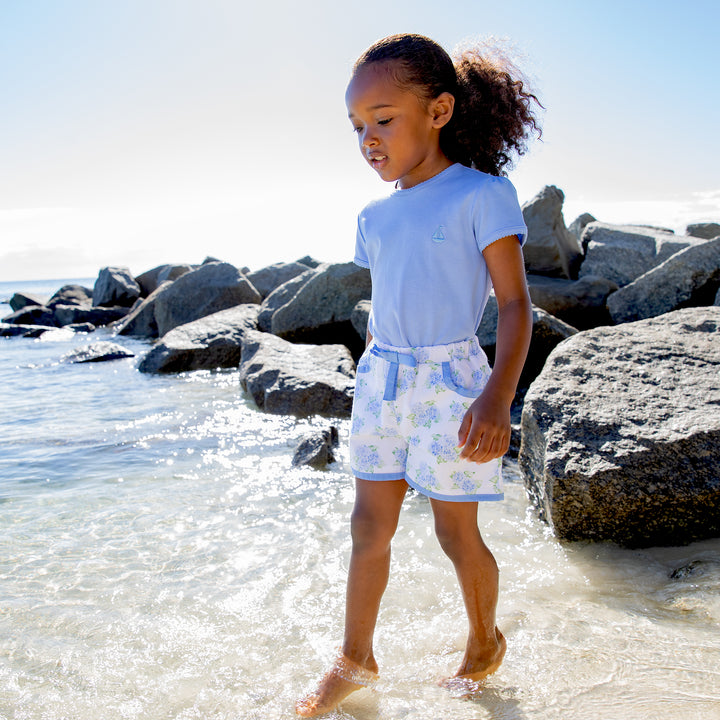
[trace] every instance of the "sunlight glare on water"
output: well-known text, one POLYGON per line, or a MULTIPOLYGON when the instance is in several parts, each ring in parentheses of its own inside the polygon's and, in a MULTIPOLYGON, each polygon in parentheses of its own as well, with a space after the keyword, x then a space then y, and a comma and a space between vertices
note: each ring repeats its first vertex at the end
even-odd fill
MULTIPOLYGON (((262 414, 241 392, 235 370, 164 377, 138 374, 134 360, 71 366, 58 360, 82 341, 56 334, 43 342, 14 339, 3 343, 0 370, 4 390, 0 461, 0 716, 14 719, 278 719, 294 717, 293 704, 324 672, 341 640, 353 489, 347 462, 347 421, 299 420, 262 414), (334 422, 340 429, 339 460, 324 471, 291 468, 292 453, 303 434, 334 422)), ((708 541, 681 548, 626 550, 607 544, 559 544, 530 511, 515 463, 507 463, 506 501, 480 506, 480 525, 502 571, 499 623, 509 642, 504 666, 471 701, 454 698, 436 682, 456 670, 462 655, 467 625, 454 573, 435 540, 427 499, 409 492, 394 545, 392 572, 375 639, 382 677, 376 692, 360 691, 329 717, 384 720, 613 719, 633 720, 719 718, 720 541, 708 541)), ((140 354, 147 346, 137 341, 113 338, 140 354)))

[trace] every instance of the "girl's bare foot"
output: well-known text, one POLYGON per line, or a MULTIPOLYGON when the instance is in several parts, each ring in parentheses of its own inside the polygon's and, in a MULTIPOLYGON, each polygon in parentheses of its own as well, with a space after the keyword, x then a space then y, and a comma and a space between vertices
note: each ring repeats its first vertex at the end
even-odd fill
POLYGON ((361 666, 348 658, 341 653, 332 667, 321 680, 317 690, 298 701, 295 707, 296 713, 302 717, 314 717, 332 711, 351 693, 364 687, 370 686, 377 681, 377 673, 361 666))
POLYGON ((481 688, 480 682, 496 671, 500 666, 505 654, 507 645, 506 639, 496 626, 495 630, 497 643, 493 652, 485 656, 470 658, 466 657, 461 667, 456 675, 443 681, 442 685, 452 691, 459 691, 466 694, 476 692, 481 688))

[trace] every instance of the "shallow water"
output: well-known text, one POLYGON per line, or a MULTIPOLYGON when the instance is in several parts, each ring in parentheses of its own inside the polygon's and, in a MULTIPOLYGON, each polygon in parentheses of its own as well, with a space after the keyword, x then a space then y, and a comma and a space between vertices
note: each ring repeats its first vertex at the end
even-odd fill
MULTIPOLYGON (((0 718, 291 719, 294 700, 312 685, 328 664, 341 638, 345 575, 349 551, 348 518, 353 496, 346 455, 347 421, 338 422, 342 442, 337 461, 326 471, 290 468, 293 448, 308 429, 329 425, 327 418, 301 421, 261 414, 241 392, 235 371, 162 377, 138 374, 133 360, 75 366, 59 362, 64 353, 107 335, 75 336, 60 330, 38 340, 0 339, 0 381, 3 386, 0 451, 0 718)), ((626 550, 607 544, 559 544, 531 512, 514 463, 506 466, 507 500, 480 506, 480 527, 501 568, 500 625, 509 640, 505 663, 472 700, 455 699, 435 682, 454 671, 462 656, 466 623, 454 574, 433 536, 427 500, 413 492, 407 498, 395 542, 391 580, 382 608, 376 643, 382 678, 375 692, 360 691, 329 717, 385 720, 590 719, 720 718, 720 539, 684 547, 626 550), (672 579, 669 574, 692 561, 696 570, 672 579)), ((148 347, 140 341, 115 339, 140 354, 148 347)))

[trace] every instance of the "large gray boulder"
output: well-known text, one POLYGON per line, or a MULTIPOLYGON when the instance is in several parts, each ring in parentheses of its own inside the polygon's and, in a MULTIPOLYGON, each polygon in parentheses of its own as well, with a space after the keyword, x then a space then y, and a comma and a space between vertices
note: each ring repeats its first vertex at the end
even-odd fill
POLYGON ((299 291, 316 273, 315 268, 310 268, 306 266, 305 270, 300 274, 285 282, 276 288, 263 300, 258 318, 258 326, 261 331, 271 333, 272 325, 272 317, 276 311, 292 300, 299 291))
MULTIPOLYGON (((518 385, 521 390, 527 388, 543 368, 547 357, 558 344, 578 331, 575 328, 537 307, 533 306, 532 310, 533 320, 531 341, 526 360, 518 385)), ((495 294, 491 292, 479 327, 476 333, 480 344, 486 354, 492 366, 495 356, 497 336, 498 308, 495 294)))
POLYGON ((155 316, 155 303, 158 297, 166 288, 172 284, 172 280, 163 283, 158 287, 147 297, 136 302, 129 312, 115 327, 115 331, 121 335, 128 335, 147 338, 149 339, 158 337, 158 328, 155 316))
POLYGON ((581 243, 582 234, 586 226, 591 222, 596 221, 596 218, 591 214, 586 212, 578 216, 568 227, 569 232, 577 238, 579 246, 581 243))
POLYGON ((564 195, 560 189, 554 186, 546 186, 532 199, 522 206, 523 217, 528 228, 528 236, 523 248, 525 265, 528 272, 570 278, 575 278, 582 254, 580 243, 575 235, 566 228, 562 210, 564 195))
POLYGON ((16 312, 27 307, 46 305, 45 301, 39 297, 23 293, 14 293, 9 302, 12 311, 16 312))
POLYGON ((52 327, 58 327, 53 311, 45 306, 29 305, 3 318, 1 322, 20 325, 38 325, 52 327))
POLYGON ((259 293, 239 270, 231 264, 211 261, 204 264, 192 271, 184 274, 162 289, 155 298, 154 312, 159 336, 163 336, 173 328, 239 304, 259 304, 261 300, 259 293))
POLYGON ((242 355, 240 365, 240 381, 243 389, 251 395, 258 406, 268 412, 276 414, 287 414, 302 417, 318 414, 341 417, 350 417, 354 388, 355 365, 347 348, 342 345, 312 345, 291 343, 271 334, 253 331, 244 333, 242 341, 242 355))
POLYGON ((671 232, 644 226, 617 226, 596 222, 592 222, 586 226, 582 236, 582 242, 585 249, 585 257, 580 268, 579 277, 600 276, 615 283, 620 287, 625 286, 666 260, 675 253, 689 246, 699 244, 705 241, 688 236, 678 236, 671 232))
POLYGON ((720 236, 698 245, 693 245, 678 252, 661 264, 608 297, 607 307, 614 323, 620 323, 653 317, 684 307, 711 305, 720 286, 720 236))
POLYGON ((371 300, 361 300, 356 305, 351 315, 351 322, 353 327, 363 342, 366 342, 367 336, 369 318, 371 310, 371 300))
POLYGON ((301 286, 292 299, 273 313, 270 332, 290 341, 322 344, 329 343, 344 343, 357 358, 364 348, 364 342, 360 340, 351 323, 352 312, 359 301, 371 298, 371 283, 369 271, 349 262, 340 264, 330 264, 319 266, 307 283, 301 286))
POLYGON ((164 264, 151 269, 139 275, 135 278, 141 289, 141 296, 146 297, 153 293, 161 285, 165 282, 174 280, 197 267, 192 265, 184 264, 164 264))
POLYGON ((527 280, 532 303, 577 329, 588 329, 602 325, 612 324, 607 310, 606 303, 608 296, 619 287, 613 282, 601 277, 589 275, 574 281, 562 278, 557 278, 535 275, 528 275, 527 280))
POLYGON ((541 517, 552 524, 558 537, 568 540, 609 540, 627 546, 674 545, 720 535, 720 387, 720 307, 685 309, 647 320, 582 332, 560 344, 549 357, 544 369, 526 394, 522 417, 522 445, 518 460, 527 490, 541 517))
POLYGON ((140 296, 142 291, 127 267, 106 267, 101 269, 93 289, 92 296, 94 305, 103 307, 120 306, 131 307, 140 296))
POLYGON ((93 290, 77 284, 70 284, 60 287, 45 304, 52 309, 59 305, 72 305, 86 307, 91 307, 93 304, 93 290))
POLYGON ((138 366, 138 370, 145 373, 171 373, 204 369, 235 367, 240 363, 242 339, 247 331, 256 329, 259 304, 245 304, 217 312, 173 329, 161 338, 144 357, 138 366))
POLYGON ((31 325, 0 322, 0 337, 21 337, 36 338, 53 329, 53 327, 41 325, 31 325))
POLYGON ((247 274, 248 279, 258 291, 263 299, 270 295, 274 290, 288 281, 308 270, 308 266, 299 262, 293 262, 289 263, 277 263, 247 274))
POLYGON ((84 324, 90 323, 95 326, 106 326, 121 319, 127 315, 128 308, 123 306, 109 307, 92 307, 80 305, 67 305, 57 304, 52 311, 57 325, 63 327, 71 325, 84 324))
POLYGON ((696 223, 687 225, 686 232, 688 235, 704 239, 712 239, 720 236, 720 224, 713 222, 708 222, 704 223, 696 223))

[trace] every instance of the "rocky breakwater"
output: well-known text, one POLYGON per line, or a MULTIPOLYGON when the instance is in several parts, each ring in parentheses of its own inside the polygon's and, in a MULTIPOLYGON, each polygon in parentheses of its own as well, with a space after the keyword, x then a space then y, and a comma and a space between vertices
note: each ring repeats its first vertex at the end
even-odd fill
MULTIPOLYGON (((684 542, 720 532, 704 508, 715 508, 720 450, 714 430, 698 425, 682 397, 696 378, 706 416, 719 415, 709 383, 719 341, 713 305, 720 305, 720 227, 714 222, 689 226, 683 236, 658 227, 608 225, 585 213, 566 227, 562 191, 550 185, 522 207, 529 234, 523 250, 533 310, 533 339, 513 409, 515 452, 520 447, 521 466, 530 497, 561 538, 609 539, 623 543, 684 542), (686 385, 669 392, 669 383, 652 380, 660 367, 664 377, 682 373, 686 385), (638 396, 644 401, 621 413, 622 403, 638 396), (706 315, 676 315, 699 306, 706 315), (657 467, 676 467, 675 473, 657 474, 657 467), (613 474, 598 472, 611 463, 613 474), (638 385, 621 384, 633 377, 638 385)), ((134 278, 126 268, 103 268, 94 288, 63 288, 46 305, 27 297, 14 297, 13 314, 0 325, 0 335, 37 334, 62 325, 78 331, 109 324, 110 332, 144 338, 153 344, 137 364, 140 372, 161 373, 237 367, 242 387, 263 411, 300 416, 319 414, 348 417, 352 402, 355 362, 363 348, 371 295, 370 273, 350 263, 327 264, 306 257, 294 262, 276 264, 253 272, 210 258, 200 265, 161 265, 134 278)), ((494 358, 497 305, 492 295, 477 335, 490 359, 494 358)), ((104 346, 89 356, 109 359, 118 354, 104 346)))
POLYGON ((152 291, 115 329, 118 333, 158 340, 138 365, 139 371, 164 373, 238 366, 242 386, 262 409, 269 412, 301 416, 317 414, 348 417, 352 403, 355 366, 349 346, 359 355, 360 337, 351 333, 350 317, 359 300, 370 297, 369 273, 349 263, 325 265, 305 257, 299 262, 275 264, 252 273, 245 273, 226 263, 209 263, 186 273, 174 281, 158 279, 152 291))
POLYGON ((528 493, 540 516, 552 526, 559 537, 566 540, 608 540, 627 546, 678 544, 720 535, 720 307, 720 228, 715 222, 688 226, 685 236, 650 226, 613 226, 584 214, 567 229, 577 237, 577 245, 569 244, 558 215, 561 211, 560 195, 545 191, 544 218, 538 232, 544 246, 555 248, 540 261, 533 251, 535 217, 526 215, 529 229, 525 258, 532 301, 580 330, 557 345, 526 393, 522 410, 519 462, 528 493), (554 244, 549 228, 559 228, 554 244))

